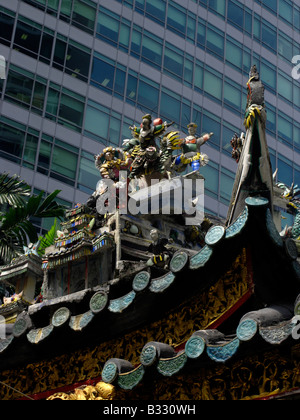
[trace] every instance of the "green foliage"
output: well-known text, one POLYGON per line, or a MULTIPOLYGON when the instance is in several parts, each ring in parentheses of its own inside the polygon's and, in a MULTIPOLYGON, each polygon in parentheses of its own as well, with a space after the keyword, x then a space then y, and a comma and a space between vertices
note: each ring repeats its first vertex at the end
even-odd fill
POLYGON ((38 249, 38 254, 42 257, 45 253, 46 248, 50 247, 50 246, 54 245, 57 233, 58 227, 57 219, 56 218, 54 224, 52 227, 49 231, 44 237, 40 237, 40 245, 38 249))
POLYGON ((0 263, 8 264, 13 259, 21 254, 24 246, 27 246, 28 242, 36 243, 38 240, 37 232, 30 220, 32 218, 57 218, 61 220, 64 216, 64 208, 56 203, 55 200, 60 191, 56 190, 45 199, 43 199, 43 192, 36 196, 30 197, 27 202, 23 198, 29 196, 30 187, 16 177, 10 178, 5 174, 0 176, 0 192, 1 204, 6 204, 10 206, 8 211, 4 213, 0 213, 0 263))
POLYGON ((0 205, 7 204, 11 206, 16 207, 24 205, 26 201, 24 198, 30 196, 30 188, 27 184, 20 180, 20 177, 15 176, 11 177, 5 173, 0 175, 0 205))

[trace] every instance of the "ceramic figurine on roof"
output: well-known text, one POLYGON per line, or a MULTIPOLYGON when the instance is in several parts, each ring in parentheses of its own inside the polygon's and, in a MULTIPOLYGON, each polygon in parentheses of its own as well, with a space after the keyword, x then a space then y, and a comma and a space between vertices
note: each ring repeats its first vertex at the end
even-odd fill
POLYGON ((160 158, 161 152, 156 142, 156 138, 164 134, 167 128, 171 126, 173 123, 164 122, 159 118, 153 121, 153 126, 152 123, 152 118, 150 114, 146 114, 143 118, 141 125, 139 128, 135 126, 130 127, 136 139, 139 139, 139 146, 135 150, 135 158, 131 166, 130 179, 139 178, 143 176, 150 177, 155 175, 159 177, 162 171, 160 158))
POLYGON ((177 173, 184 172, 189 165, 191 165, 193 171, 199 171, 200 167, 206 165, 209 161, 208 156, 200 152, 201 146, 207 142, 213 135, 213 133, 205 134, 199 138, 196 137, 197 124, 192 122, 187 126, 189 135, 185 138, 180 141, 180 147, 182 151, 181 155, 177 157, 173 163, 172 167, 177 173))
POLYGON ((291 212, 295 217, 293 226, 285 229, 285 235, 290 237, 297 241, 300 246, 300 189, 298 186, 293 184, 289 189, 286 185, 282 183, 278 183, 277 186, 284 190, 282 194, 283 197, 288 200, 288 206, 291 212))
POLYGON ((95 166, 99 169, 101 176, 105 179, 110 179, 115 182, 119 182, 119 175, 120 171, 124 170, 128 170, 129 167, 132 161, 131 162, 130 156, 123 153, 122 150, 111 147, 108 147, 103 150, 103 153, 99 154, 100 155, 95 156, 95 166))

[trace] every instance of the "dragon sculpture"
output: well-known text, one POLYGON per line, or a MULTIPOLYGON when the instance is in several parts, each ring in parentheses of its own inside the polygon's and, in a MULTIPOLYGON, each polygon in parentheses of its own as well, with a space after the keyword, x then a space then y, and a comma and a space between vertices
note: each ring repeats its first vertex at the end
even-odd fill
POLYGON ((290 237, 297 241, 300 241, 300 188, 296 185, 292 184, 292 186, 288 187, 283 183, 278 183, 277 186, 283 190, 282 196, 289 201, 288 206, 292 211, 295 216, 295 218, 293 226, 285 229, 282 235, 290 237))

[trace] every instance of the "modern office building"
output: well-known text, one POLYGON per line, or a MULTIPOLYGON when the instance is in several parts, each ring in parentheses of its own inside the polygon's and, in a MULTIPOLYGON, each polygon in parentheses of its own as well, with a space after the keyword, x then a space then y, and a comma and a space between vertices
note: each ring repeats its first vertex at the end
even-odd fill
POLYGON ((278 179, 287 184, 300 183, 300 80, 292 77, 293 57, 300 54, 300 1, 282 0, 11 0, 0 0, 0 53, 7 59, 7 78, 0 81, 0 158, 1 172, 7 171, 18 174, 32 186, 33 190, 49 192, 59 188, 61 201, 71 205, 84 201, 94 190, 100 174, 94 167, 94 156, 109 144, 119 146, 130 134, 129 125, 140 123, 143 114, 148 113, 176 123, 175 127, 187 133, 187 124, 194 120, 198 126, 198 133, 214 131, 214 136, 202 150, 210 156, 210 164, 201 170, 206 179, 206 210, 225 218, 237 166, 231 155, 230 141, 233 134, 242 132, 247 93, 246 88, 250 66, 256 63, 266 90, 265 95, 268 114, 267 132, 273 169, 278 168, 278 179))

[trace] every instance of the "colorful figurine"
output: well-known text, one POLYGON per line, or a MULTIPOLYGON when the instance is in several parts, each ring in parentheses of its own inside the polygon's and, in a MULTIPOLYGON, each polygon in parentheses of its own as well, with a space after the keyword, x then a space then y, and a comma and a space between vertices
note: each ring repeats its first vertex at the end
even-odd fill
POLYGON ((197 124, 191 122, 188 126, 188 131, 189 135, 184 139, 182 139, 180 146, 182 153, 181 155, 177 157, 173 163, 172 168, 177 172, 181 172, 185 171, 188 165, 191 165, 193 171, 198 171, 201 166, 205 166, 209 160, 207 154, 201 154, 200 150, 201 146, 207 142, 213 135, 213 133, 203 135, 199 138, 196 137, 197 124))
POLYGON ((159 159, 160 159, 160 150, 156 143, 156 138, 163 134, 167 128, 171 126, 173 123, 164 122, 159 118, 153 121, 153 126, 152 123, 152 118, 150 114, 144 116, 140 127, 138 129, 136 126, 130 127, 135 138, 139 140, 139 145, 135 147, 135 158, 132 164, 130 176, 131 179, 142 177, 144 175, 148 176, 156 172, 160 173, 161 171, 159 159))
POLYGON ((95 156, 95 165, 100 171, 102 178, 106 179, 110 179, 116 182, 120 181, 119 180, 119 174, 121 170, 128 170, 129 167, 132 161, 130 158, 130 156, 122 152, 122 150, 111 147, 108 147, 104 149, 102 154, 95 156))

